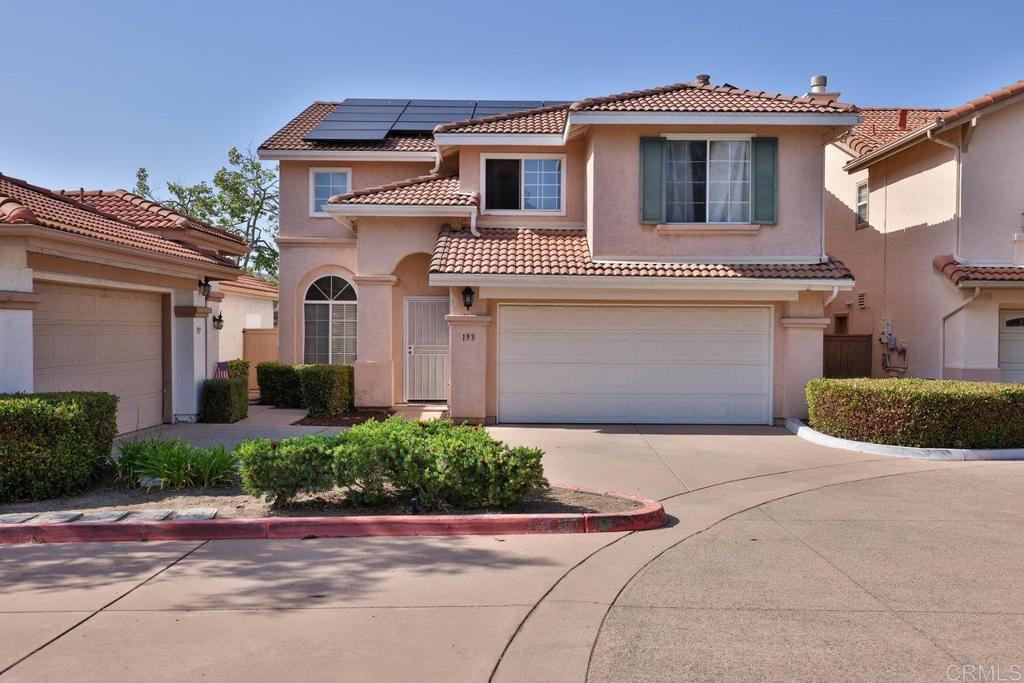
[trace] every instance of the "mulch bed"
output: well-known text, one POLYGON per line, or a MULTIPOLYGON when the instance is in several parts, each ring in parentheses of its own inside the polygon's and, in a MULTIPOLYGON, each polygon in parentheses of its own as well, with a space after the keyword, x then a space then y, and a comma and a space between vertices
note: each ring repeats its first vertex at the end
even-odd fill
MULTIPOLYGON (((0 513, 65 511, 94 512, 118 510, 173 509, 210 507, 218 509, 217 518, 395 515, 413 514, 408 501, 396 501, 385 507, 371 508, 354 505, 345 500, 345 491, 340 489, 318 494, 301 495, 288 507, 274 510, 262 499, 244 494, 238 486, 198 489, 166 489, 162 490, 128 489, 110 483, 83 494, 67 498, 0 505, 0 513)), ((519 505, 508 509, 486 509, 429 511, 423 514, 542 513, 578 513, 623 512, 641 507, 639 501, 554 487, 539 490, 519 505)))
POLYGON ((319 418, 307 416, 293 423, 293 425, 314 426, 351 426, 363 423, 371 419, 382 421, 394 415, 394 411, 386 409, 371 409, 357 408, 351 411, 324 418, 319 418))

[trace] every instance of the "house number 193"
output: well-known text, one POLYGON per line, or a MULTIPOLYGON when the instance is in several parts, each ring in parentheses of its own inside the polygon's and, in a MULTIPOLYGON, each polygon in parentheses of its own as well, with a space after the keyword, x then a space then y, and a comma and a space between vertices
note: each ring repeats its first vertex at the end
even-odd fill
POLYGON ((470 333, 462 333, 461 337, 462 341, 470 342, 475 341, 475 333, 468 332, 470 333))

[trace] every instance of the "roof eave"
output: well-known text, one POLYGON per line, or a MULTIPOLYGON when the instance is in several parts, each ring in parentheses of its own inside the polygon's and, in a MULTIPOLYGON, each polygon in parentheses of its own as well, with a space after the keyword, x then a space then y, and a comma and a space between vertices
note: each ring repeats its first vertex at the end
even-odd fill
POLYGON ((664 289, 747 289, 754 287, 779 291, 814 291, 851 290, 856 282, 849 278, 775 278, 719 277, 699 278, 667 276, 606 276, 584 275, 523 275, 501 274, 445 273, 431 272, 428 279, 431 286, 454 286, 477 285, 520 287, 549 287, 554 285, 583 288, 664 289))
POLYGON ((398 151, 368 150, 362 151, 352 150, 272 150, 261 148, 256 152, 261 160, 276 161, 298 160, 303 161, 377 161, 400 162, 435 162, 437 155, 436 151, 398 151))
POLYGON ((435 133, 435 141, 436 145, 455 146, 487 146, 491 145, 500 146, 562 146, 564 142, 564 132, 556 133, 521 133, 517 134, 499 133, 435 133))
POLYGON ((324 211, 332 216, 347 217, 370 216, 392 216, 396 215, 407 216, 415 215, 428 216, 471 216, 477 213, 477 207, 469 205, 396 205, 374 204, 339 203, 323 205, 324 211))
POLYGON ((613 111, 570 111, 567 126, 588 124, 594 125, 635 124, 660 125, 685 124, 696 125, 807 125, 852 126, 860 122, 860 116, 855 112, 819 112, 805 113, 783 112, 683 112, 613 111))

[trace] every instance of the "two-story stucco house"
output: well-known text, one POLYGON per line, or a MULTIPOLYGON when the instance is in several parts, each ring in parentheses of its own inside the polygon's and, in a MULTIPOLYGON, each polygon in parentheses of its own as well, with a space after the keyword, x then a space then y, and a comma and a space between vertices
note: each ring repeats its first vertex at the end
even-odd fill
POLYGON ((862 109, 863 121, 826 151, 826 244, 828 251, 848 265, 858 277, 855 291, 842 293, 828 307, 832 334, 872 335, 871 373, 972 380, 1024 381, 1024 94, 1024 80, 951 109, 862 109))
POLYGON ((837 102, 820 79, 807 96, 797 97, 712 85, 703 74, 693 82, 566 103, 364 100, 313 104, 260 147, 262 158, 280 160, 281 206, 280 354, 283 361, 355 363, 356 405, 378 407, 418 401, 446 401, 453 418, 497 422, 670 423, 762 423, 805 414, 804 384, 821 373, 825 302, 855 285, 849 270, 824 252, 823 164, 826 146, 860 120, 853 106, 837 102))

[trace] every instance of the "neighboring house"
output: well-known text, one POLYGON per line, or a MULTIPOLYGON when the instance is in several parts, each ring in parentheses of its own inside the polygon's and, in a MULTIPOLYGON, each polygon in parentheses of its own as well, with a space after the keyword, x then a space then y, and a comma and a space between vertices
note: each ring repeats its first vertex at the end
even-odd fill
POLYGON ((848 265, 858 278, 855 291, 842 293, 827 309, 831 322, 830 335, 870 335, 871 374, 976 380, 1024 381, 1024 109, 1024 80, 952 109, 862 109, 863 121, 826 150, 827 250, 848 265))
MULTIPOLYGON (((199 249, 234 258, 242 256, 249 250, 242 238, 217 227, 177 212, 166 206, 122 190, 58 190, 62 195, 134 224, 145 230, 174 241, 185 241, 199 249)), ((212 293, 206 298, 213 318, 217 318, 224 323, 220 331, 212 327, 209 331, 211 343, 216 353, 211 356, 211 363, 243 357, 243 328, 274 328, 274 304, 277 298, 277 286, 263 280, 240 273, 236 280, 212 283, 212 293)))
POLYGON ((376 100, 315 103, 260 147, 261 158, 280 160, 281 192, 280 350, 283 361, 355 363, 356 405, 368 407, 445 400, 454 419, 507 422, 769 423, 805 413, 804 384, 821 373, 825 300, 853 287, 851 272, 824 253, 823 158, 827 142, 860 120, 854 107, 837 102, 820 79, 808 96, 797 97, 717 86, 701 75, 693 82, 568 103, 376 100))
POLYGON ((119 396, 118 429, 123 432, 171 421, 197 419, 200 386, 218 357, 209 319, 215 307, 199 292, 208 281, 237 279, 239 272, 232 257, 245 252, 245 246, 229 236, 190 221, 144 226, 93 207, 89 196, 70 197, 0 174, 0 392, 106 390, 119 396))

